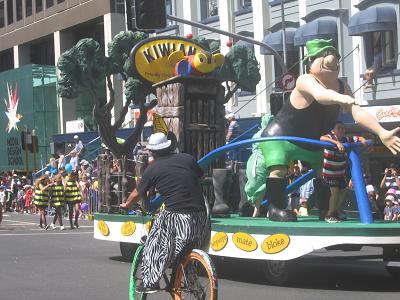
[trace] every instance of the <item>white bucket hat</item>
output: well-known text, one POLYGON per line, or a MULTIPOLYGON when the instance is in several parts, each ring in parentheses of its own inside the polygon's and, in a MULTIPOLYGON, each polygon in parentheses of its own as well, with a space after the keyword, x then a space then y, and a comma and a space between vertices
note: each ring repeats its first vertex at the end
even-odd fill
POLYGON ((168 140, 166 135, 164 133, 160 132, 159 132, 151 135, 149 139, 149 144, 147 145, 147 149, 155 151, 162 150, 167 148, 170 147, 171 143, 171 140, 168 140))
POLYGON ((396 202, 396 200, 394 196, 389 194, 389 195, 386 196, 385 201, 391 201, 394 205, 396 202))

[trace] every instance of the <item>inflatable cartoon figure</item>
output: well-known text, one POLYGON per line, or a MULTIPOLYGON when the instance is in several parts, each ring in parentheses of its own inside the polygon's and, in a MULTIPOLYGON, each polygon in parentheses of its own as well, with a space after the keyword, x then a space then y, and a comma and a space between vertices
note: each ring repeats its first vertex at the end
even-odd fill
MULTIPOLYGON (((357 105, 349 87, 346 83, 338 79, 339 69, 339 55, 331 40, 315 39, 306 43, 307 55, 304 61, 308 74, 301 75, 297 80, 296 86, 290 96, 290 100, 285 103, 277 115, 265 129, 262 136, 294 136, 315 139, 319 140, 320 136, 330 131, 340 112, 340 111, 351 112, 354 120, 366 129, 378 135, 384 145, 394 154, 400 153, 400 138, 396 136, 400 131, 400 127, 390 131, 383 129, 374 117, 357 105)), ((302 160, 310 163, 316 171, 320 171, 322 167, 322 149, 284 141, 263 142, 260 146, 267 167, 270 173, 266 180, 266 197, 269 201, 269 219, 273 221, 297 221, 295 213, 290 210, 285 210, 286 205, 285 198, 285 176, 291 160, 302 160)), ((314 185, 317 198, 324 203, 329 203, 329 187, 320 180, 315 180, 314 185)), ((320 212, 325 208, 320 205, 320 212)))
POLYGON ((187 76, 191 75, 195 75, 199 76, 211 73, 217 68, 221 66, 224 62, 224 55, 219 53, 213 54, 206 52, 199 52, 193 55, 185 56, 182 51, 175 51, 168 56, 168 61, 173 65, 175 65, 175 75, 187 76))

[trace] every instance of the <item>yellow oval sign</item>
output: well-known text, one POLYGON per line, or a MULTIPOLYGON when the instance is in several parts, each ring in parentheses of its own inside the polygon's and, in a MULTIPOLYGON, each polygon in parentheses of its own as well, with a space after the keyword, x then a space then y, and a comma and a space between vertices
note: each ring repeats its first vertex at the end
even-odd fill
POLYGON ((128 221, 124 223, 123 224, 121 227, 121 232, 123 236, 129 236, 133 234, 135 232, 136 228, 136 224, 132 221, 128 221))
POLYGON ((103 236, 108 236, 109 234, 109 229, 105 221, 101 220, 99 220, 97 225, 100 232, 103 236))
POLYGON ((226 233, 224 232, 218 232, 212 237, 211 242, 211 248, 215 251, 219 251, 223 249, 226 245, 228 241, 228 237, 226 233))
POLYGON ((268 237, 263 241, 262 246, 262 251, 268 254, 275 254, 280 252, 284 250, 289 246, 290 242, 290 238, 288 235, 284 234, 275 234, 268 237))
POLYGON ((151 221, 147 221, 145 225, 147 233, 149 233, 151 228, 151 221))
POLYGON ((256 240, 250 235, 246 233, 240 232, 236 232, 232 237, 232 239, 235 245, 240 249, 247 252, 251 252, 257 249, 258 245, 256 240))
POLYGON ((180 51, 186 56, 201 52, 206 52, 200 45, 188 39, 177 37, 156 37, 154 38, 147 39, 137 44, 133 49, 131 55, 133 59, 135 71, 142 79, 152 84, 154 84, 168 79, 174 77, 175 64, 171 64, 167 57, 173 52, 180 51))

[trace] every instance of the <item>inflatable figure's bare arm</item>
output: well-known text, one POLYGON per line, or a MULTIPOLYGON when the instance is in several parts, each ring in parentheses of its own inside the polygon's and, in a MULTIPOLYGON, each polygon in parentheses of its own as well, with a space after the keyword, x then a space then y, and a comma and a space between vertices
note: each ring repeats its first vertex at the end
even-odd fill
POLYGON ((320 103, 326 105, 331 105, 338 104, 342 105, 347 104, 355 104, 355 99, 350 96, 345 94, 341 94, 331 89, 327 88, 321 84, 311 75, 307 74, 300 76, 297 80, 296 84, 296 88, 300 93, 306 97, 311 97, 320 103))
POLYGON ((400 133, 400 126, 390 131, 383 128, 373 116, 365 110, 360 107, 361 106, 356 105, 352 105, 351 110, 353 118, 355 122, 360 124, 361 126, 374 133, 378 135, 384 145, 395 155, 400 153, 400 138, 396 135, 400 133))
MULTIPOLYGON (((349 105, 349 110, 351 109, 352 116, 356 123, 360 124, 363 127, 373 133, 378 135, 383 144, 395 155, 400 153, 400 138, 396 135, 400 133, 400 127, 396 128, 390 131, 382 127, 378 122, 370 113, 363 109, 358 105, 349 105)), ((346 83, 345 90, 345 94, 349 95, 353 94, 350 88, 346 83)))

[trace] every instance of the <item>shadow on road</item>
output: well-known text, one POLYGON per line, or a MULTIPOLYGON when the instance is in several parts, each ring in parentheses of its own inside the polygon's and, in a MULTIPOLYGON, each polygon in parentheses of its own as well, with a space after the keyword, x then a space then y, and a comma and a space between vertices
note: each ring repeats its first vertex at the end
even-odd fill
POLYGON ((128 262, 128 263, 132 261, 128 261, 126 260, 121 256, 112 256, 114 257, 109 257, 110 260, 121 262, 128 262))
MULTIPOLYGON (((345 259, 331 259, 324 261, 324 259, 297 259, 293 265, 293 276, 291 281, 285 286, 294 288, 332 290, 384 292, 400 292, 400 286, 397 280, 386 271, 384 262, 375 260, 373 261, 368 260, 356 261, 345 259)), ((231 258, 224 258, 224 259, 213 257, 219 278, 234 281, 255 284, 268 284, 264 277, 262 269, 263 262, 259 260, 243 260, 231 258)))

